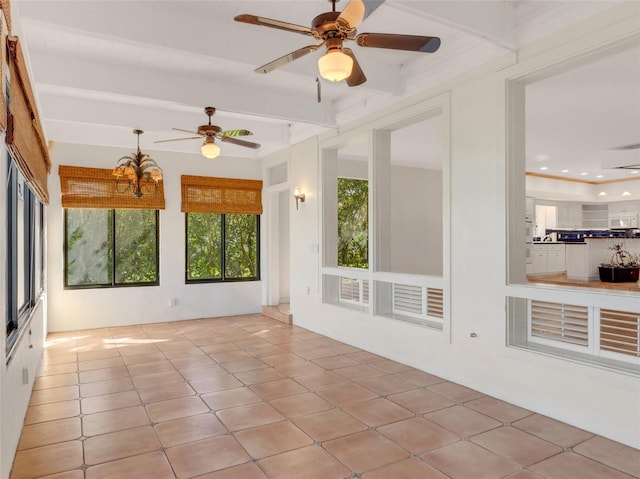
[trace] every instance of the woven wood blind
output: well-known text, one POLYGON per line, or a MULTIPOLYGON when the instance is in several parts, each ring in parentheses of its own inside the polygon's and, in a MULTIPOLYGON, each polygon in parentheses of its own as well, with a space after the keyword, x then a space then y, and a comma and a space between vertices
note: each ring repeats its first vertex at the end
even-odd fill
POLYGON ((163 182, 159 180, 157 192, 145 194, 138 200, 131 191, 121 193, 117 191, 115 179, 111 169, 90 168, 60 165, 58 172, 60 177, 62 204, 63 208, 95 208, 118 209, 165 209, 165 202, 163 182))
POLYGON ((225 214, 229 213, 262 214, 262 181, 241 179, 208 177, 182 175, 181 180, 182 202, 181 212, 201 212, 225 214))
POLYGON ((0 9, 2 10, 6 23, 9 32, 11 32, 11 25, 10 4, 10 0, 0 0, 0 9))
POLYGON ((47 184, 51 163, 36 107, 35 97, 31 88, 21 48, 17 37, 8 37, 7 42, 9 53, 10 77, 9 102, 9 115, 6 139, 9 149, 21 172, 40 200, 46 204, 49 200, 47 184))
MULTIPOLYGON (((0 128, 6 131, 7 123, 6 84, 6 74, 5 69, 7 48, 2 47, 0 50, 0 128)), ((6 23, 0 20, 0 45, 6 45, 7 33, 6 23)), ((7 14, 8 10, 8 0, 3 1, 0 0, 0 8, 2 8, 5 17, 8 23, 8 18, 7 14), (7 10, 5 10, 5 1, 7 2, 7 10)))

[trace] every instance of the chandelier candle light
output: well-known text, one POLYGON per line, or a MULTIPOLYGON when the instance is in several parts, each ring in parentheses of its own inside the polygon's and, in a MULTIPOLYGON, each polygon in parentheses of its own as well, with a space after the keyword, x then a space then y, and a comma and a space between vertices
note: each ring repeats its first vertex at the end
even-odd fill
POLYGON ((113 171, 113 175, 116 179, 116 189, 118 193, 124 193, 131 190, 136 198, 140 198, 144 195, 157 192, 158 182, 163 180, 162 170, 153 159, 140 151, 139 140, 142 130, 134 129, 133 133, 137 135, 137 152, 119 159, 117 164, 113 171))

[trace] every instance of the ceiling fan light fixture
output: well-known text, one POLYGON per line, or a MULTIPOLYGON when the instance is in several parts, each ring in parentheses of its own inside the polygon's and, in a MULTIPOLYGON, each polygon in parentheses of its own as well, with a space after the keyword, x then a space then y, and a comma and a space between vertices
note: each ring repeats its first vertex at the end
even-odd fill
POLYGON ((341 81, 349 77, 353 68, 353 60, 350 56, 346 54, 340 49, 329 49, 327 53, 318 60, 318 68, 321 76, 325 79, 335 82, 341 81))
POLYGON ((221 151, 219 146, 215 142, 213 136, 207 136, 201 148, 201 153, 204 157, 209 159, 213 159, 219 156, 221 151))

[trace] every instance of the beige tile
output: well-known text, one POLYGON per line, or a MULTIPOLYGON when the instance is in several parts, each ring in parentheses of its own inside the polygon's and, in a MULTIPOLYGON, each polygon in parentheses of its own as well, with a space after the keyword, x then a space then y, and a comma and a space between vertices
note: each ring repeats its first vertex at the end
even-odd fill
POLYGON ((423 387, 445 382, 446 380, 437 376, 435 376, 425 372, 413 369, 408 370, 400 372, 395 374, 395 376, 412 383, 419 387, 423 387))
POLYGON ((198 393, 206 393, 235 388, 243 386, 243 383, 230 374, 224 373, 226 374, 218 374, 214 376, 190 381, 191 387, 198 393))
POLYGON ((305 359, 310 360, 328 357, 336 356, 336 352, 330 349, 326 348, 319 347, 319 348, 308 350, 302 350, 296 353, 301 357, 305 359))
POLYGON ((176 369, 171 361, 165 359, 159 361, 130 364, 127 367, 131 376, 142 376, 157 373, 176 371, 176 369))
POLYGON ((446 408, 455 405, 453 401, 440 395, 425 389, 418 389, 388 396, 388 399, 413 412, 419 414, 424 414, 446 408))
POLYGON ((56 402, 71 400, 79 398, 79 385, 73 385, 71 386, 66 386, 57 388, 53 388, 34 390, 31 396, 30 405, 33 406, 56 402))
POLYGON ((500 421, 504 423, 510 423, 531 415, 533 412, 513 405, 492 397, 485 397, 465 403, 465 407, 469 408, 500 421))
POLYGON ((416 371, 412 367, 389 359, 384 359, 380 361, 374 361, 366 364, 380 370, 390 374, 393 374, 405 371, 416 371))
POLYGON ((269 345, 267 346, 258 346, 249 348, 245 348, 245 351, 249 353, 250 355, 258 358, 262 358, 268 356, 288 353, 286 350, 274 345, 269 345))
POLYGON ((35 379, 33 389, 36 390, 51 388, 56 388, 78 384, 78 373, 66 373, 64 374, 60 374, 48 376, 40 376, 35 379))
POLYGON ((85 415, 82 419, 82 429, 83 435, 88 437, 146 425, 151 423, 143 406, 135 406, 133 407, 125 408, 85 415))
POLYGON ((18 451, 14 461, 11 479, 32 479, 80 468, 83 463, 83 457, 82 442, 78 441, 69 441, 46 446, 18 451))
POLYGON ((484 394, 469 388, 450 382, 445 382, 432 385, 426 388, 448 398, 458 403, 463 403, 484 397, 484 394))
POLYGON ((225 434, 228 431, 215 415, 208 413, 182 418, 157 424, 155 427, 157 433, 164 447, 171 447, 207 438, 225 434))
POLYGON ((540 475, 533 473, 529 471, 523 470, 510 475, 505 478, 506 479, 545 479, 540 476, 540 475))
POLYGON ((146 388, 157 387, 162 385, 175 383, 184 381, 184 378, 176 371, 168 371, 162 372, 140 375, 141 376, 134 376, 132 379, 136 388, 146 388))
POLYGON ((422 418, 411 418, 405 420, 377 428, 377 431, 395 443, 413 454, 418 454, 450 444, 459 440, 458 436, 435 424, 422 418))
POLYGON ((244 450, 232 436, 225 435, 186 444, 167 449, 166 454, 178 478, 190 478, 248 462, 250 458, 244 450), (212 454, 213 450, 217 454, 212 454))
POLYGON ((50 349, 44 351, 43 356, 43 365, 46 366, 55 364, 59 364, 77 362, 77 354, 74 352, 56 352, 50 349))
POLYGON ((39 479, 84 479, 84 472, 80 468, 75 470, 69 471, 57 474, 52 475, 48 475, 39 479))
POLYGON ((151 420, 156 423, 166 421, 183 417, 192 416, 209 412, 209 408, 198 396, 191 396, 157 402, 146 405, 147 412, 151 420))
POLYGON ((77 439, 82 435, 81 422, 80 418, 74 417, 60 420, 51 421, 30 425, 25 425, 23 428, 18 450, 29 449, 77 439))
POLYGON ((185 382, 177 382, 175 383, 167 384, 156 387, 138 389, 138 392, 143 402, 150 403, 194 395, 195 391, 191 388, 189 384, 185 382))
POLYGON ((284 352, 279 354, 266 356, 261 357, 260 359, 271 366, 275 366, 297 364, 307 364, 309 363, 293 353, 287 352, 283 350, 284 352))
POLYGON ((355 402, 349 403, 343 406, 343 410, 369 426, 376 427, 395 422, 415 416, 415 414, 384 398, 377 398, 367 401, 355 402))
POLYGON ((338 461, 334 457, 319 446, 310 446, 269 457, 260 461, 259 464, 265 471, 270 479, 345 479, 351 477, 351 471, 338 461))
POLYGON ((307 375, 297 376, 296 381, 308 389, 313 390, 330 387, 338 384, 342 384, 348 382, 345 378, 334 373, 322 370, 323 372, 307 375))
POLYGON ((129 366, 138 364, 162 362, 167 358, 158 350, 148 352, 139 354, 128 354, 123 356, 123 360, 126 365, 129 366))
POLYGON ((344 384, 344 383, 336 386, 317 390, 316 393, 326 399, 337 405, 342 405, 357 401, 363 401, 376 398, 379 395, 356 384, 350 383, 344 384))
POLYGON ((531 466, 531 470, 541 475, 546 479, 632 479, 632 476, 613 469, 605 465, 571 452, 567 452, 557 455, 535 465, 531 466))
POLYGON ((125 391, 116 393, 92 397, 81 400, 81 409, 83 414, 89 414, 139 405, 140 403, 140 399, 136 391, 125 391))
POLYGON ((599 436, 595 436, 573 448, 574 452, 624 472, 633 476, 640 477, 640 450, 621 444, 599 436))
POLYGON ((444 409, 427 414, 424 417, 429 420, 462 437, 467 437, 493 429, 502 425, 500 422, 488 417, 470 410, 462 406, 454 406, 449 408, 444 409))
POLYGON ((272 400, 269 403, 282 414, 286 417, 291 418, 331 409, 335 406, 334 405, 314 393, 304 393, 299 395, 290 396, 272 400))
POLYGON ((246 463, 215 472, 199 476, 195 479, 268 479, 257 465, 248 463, 246 463))
POLYGON ((367 473, 362 476, 363 479, 418 479, 448 479, 446 476, 430 466, 419 460, 412 458, 395 463, 367 473))
POLYGON ((93 465, 142 454, 154 451, 160 449, 161 445, 154 430, 150 425, 141 427, 119 431, 87 438, 84 442, 84 451, 85 463, 88 465, 93 465))
POLYGON ((23 424, 27 425, 66 418, 74 417, 80 414, 80 401, 76 400, 72 400, 70 401, 66 401, 51 403, 35 406, 31 406, 27 409, 27 413, 23 424))
POLYGON ((563 451, 561 447, 509 426, 504 426, 475 436, 471 440, 471 441, 514 462, 524 465, 530 465, 536 463, 563 451))
POLYGON ((284 379, 286 379, 285 375, 274 368, 268 367, 270 368, 257 369, 249 371, 239 372, 234 374, 235 377, 247 385, 251 385, 284 379))
POLYGON ((374 431, 365 431, 362 432, 332 440, 325 443, 323 447, 349 468, 357 473, 363 473, 401 460, 409 457, 408 452, 401 448, 378 433, 374 431))
POLYGON ((82 352, 78 352, 78 361, 87 361, 118 357, 120 356, 118 349, 114 347, 110 347, 109 349, 103 349, 99 350, 82 352))
POLYGON ((80 372, 79 377, 81 383, 86 383, 90 382, 107 380, 111 379, 115 379, 129 376, 129 372, 126 366, 117 366, 119 367, 107 368, 103 369, 80 372))
POLYGON ((307 376, 325 373, 325 369, 309 361, 299 358, 299 361, 289 361, 275 366, 276 369, 286 375, 293 378, 297 378, 301 376, 307 376))
POLYGON ((78 363, 74 362, 70 363, 52 364, 42 365, 39 376, 44 376, 61 374, 70 373, 74 373, 78 371, 78 363))
POLYGON ((209 356, 219 363, 224 363, 248 359, 252 359, 252 356, 247 352, 240 349, 235 349, 226 351, 214 352, 209 353, 209 356))
POLYGON ((212 344, 208 345, 200 346, 200 349, 204 352, 209 355, 213 353, 227 351, 237 350, 237 347, 233 343, 227 342, 222 342, 220 343, 212 344))
POLYGON ((82 384, 80 386, 80 393, 83 398, 106 394, 116 393, 117 392, 126 391, 134 389, 134 385, 130 378, 126 377, 125 378, 121 378, 82 384))
POLYGON ((179 370, 179 373, 187 380, 192 381, 190 380, 204 379, 217 376, 221 374, 227 374, 227 371, 217 364, 212 366, 200 367, 192 367, 184 369, 179 370))
POLYGON ((176 358, 171 361, 175 368, 179 370, 186 369, 204 367, 213 366, 217 363, 208 356, 204 355, 199 356, 194 356, 182 358, 176 358))
POLYGON ((145 479, 174 479, 175 476, 169 463, 164 453, 160 452, 153 452, 148 454, 140 455, 106 463, 91 467, 86 470, 86 479, 122 479, 126 478, 145 479))
POLYGON ((429 452, 419 456, 424 461, 453 479, 492 479, 501 478, 519 469, 518 465, 467 441, 461 441, 429 452))
POLYGON ((390 375, 375 377, 358 381, 358 384, 378 394, 385 396, 411 390, 416 389, 416 386, 408 382, 390 375))
POLYGON ((592 433, 579 429, 542 415, 535 414, 513 423, 513 426, 534 435, 563 447, 570 447, 593 437, 592 433))
POLYGON ((290 379, 283 379, 281 380, 276 380, 252 385, 251 389, 258 394, 265 400, 270 400, 288 396, 297 395, 308 391, 298 383, 290 379))
POLYGON ((262 401, 261 397, 252 391, 246 388, 235 388, 202 395, 201 398, 212 410, 220 410, 258 402, 262 401))
POLYGON ((361 351, 363 350, 357 352, 346 354, 346 356, 359 362, 360 363, 366 363, 383 360, 384 358, 375 354, 371 353, 367 351, 361 351))
POLYGON ((100 369, 117 367, 125 364, 122 359, 119 355, 116 357, 112 357, 103 359, 99 359, 84 361, 79 361, 79 370, 80 372, 100 369))
POLYGON ((313 440, 292 423, 285 421, 275 423, 237 432, 234 437, 253 458, 262 458, 311 445, 313 440))
POLYGON ((320 442, 355 433, 367 429, 366 425, 352 416, 338 409, 329 410, 292 419, 294 423, 315 440, 320 442))
POLYGON ((222 410, 215 413, 218 417, 231 432, 267 424, 279 421, 285 418, 269 405, 263 402, 260 403, 252 404, 222 410))
POLYGON ((227 362, 222 364, 222 367, 230 373, 238 373, 257 369, 266 368, 270 367, 267 364, 258 359, 251 357, 250 359, 246 359, 237 361, 233 361, 227 362))
POLYGON ((360 364, 356 361, 343 355, 335 355, 327 357, 314 359, 313 358, 312 362, 321 367, 325 369, 330 370, 352 366, 360 364))
POLYGON ((382 370, 376 369, 365 364, 358 365, 335 369, 333 372, 342 376, 346 378, 354 381, 381 376, 385 374, 382 370))

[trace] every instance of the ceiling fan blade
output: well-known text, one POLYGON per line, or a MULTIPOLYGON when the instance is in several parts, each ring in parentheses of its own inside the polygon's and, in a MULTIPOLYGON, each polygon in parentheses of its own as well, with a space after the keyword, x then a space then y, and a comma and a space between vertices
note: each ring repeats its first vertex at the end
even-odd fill
POLYGON ((202 139, 202 136, 198 136, 194 137, 182 138, 170 139, 164 140, 154 141, 154 143, 160 143, 176 141, 188 140, 197 139, 202 139))
POLYGON ((351 74, 345 80, 349 87, 360 85, 367 81, 367 79, 356 58, 352 51, 348 48, 343 48, 342 51, 346 54, 351 57, 353 61, 353 65, 351 74))
POLYGON ((432 53, 438 50, 441 42, 440 38, 436 37, 396 34, 372 33, 362 33, 355 38, 357 44, 363 47, 371 47, 392 49, 412 51, 432 53))
POLYGON ((309 53, 316 51, 322 44, 318 45, 312 45, 306 46, 281 57, 273 61, 259 67, 254 70, 257 73, 261 73, 266 74, 291 62, 309 53))
POLYGON ((359 26, 361 22, 365 19, 385 1, 383 0, 351 0, 340 14, 336 21, 340 27, 348 29, 353 29, 359 26))
POLYGON ((313 32, 310 28, 277 20, 257 16, 248 14, 242 14, 235 17, 234 20, 239 22, 256 25, 259 25, 303 34, 313 36, 313 32))
POLYGON ((200 134, 196 131, 193 131, 184 129, 176 128, 172 128, 172 130, 188 133, 198 135, 200 134))
POLYGON ((240 129, 238 130, 229 130, 221 132, 220 135, 224 137, 230 137, 245 136, 252 135, 252 132, 249 131, 245 129, 240 129))
POLYGON ((224 142, 227 142, 241 146, 255 149, 260 148, 261 145, 259 144, 243 140, 231 137, 222 136, 218 136, 219 139, 224 142))

